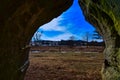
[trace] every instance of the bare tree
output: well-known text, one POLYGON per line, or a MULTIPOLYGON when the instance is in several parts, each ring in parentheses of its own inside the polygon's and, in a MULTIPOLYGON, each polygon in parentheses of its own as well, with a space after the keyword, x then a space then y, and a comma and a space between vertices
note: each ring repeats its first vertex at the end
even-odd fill
MULTIPOLYGON (((102 36, 99 34, 97 30, 95 30, 94 32, 93 30, 92 40, 93 38, 92 42, 93 40, 93 45, 96 46, 100 45, 98 43, 98 41, 103 40, 102 36)), ((104 46, 104 43, 103 44, 104 46)))
POLYGON ((88 48, 89 36, 90 36, 89 32, 86 32, 84 36, 83 34, 83 40, 86 41, 86 45, 88 48))
POLYGON ((73 41, 75 40, 75 36, 70 36, 69 39, 73 41))
POLYGON ((73 49, 74 45, 75 36, 70 36, 68 41, 68 45, 71 49, 72 47, 73 49))
POLYGON ((93 33, 92 37, 93 41, 102 40, 103 39, 101 35, 97 32, 97 31, 96 29, 93 33))
POLYGON ((33 37, 34 43, 36 46, 40 46, 41 44, 41 38, 43 31, 39 32, 41 31, 37 31, 34 35, 33 37))

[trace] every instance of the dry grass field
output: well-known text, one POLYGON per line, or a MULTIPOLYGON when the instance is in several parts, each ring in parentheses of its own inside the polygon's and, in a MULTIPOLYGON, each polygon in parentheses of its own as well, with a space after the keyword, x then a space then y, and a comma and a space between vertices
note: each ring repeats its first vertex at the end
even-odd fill
POLYGON ((100 73, 103 61, 103 54, 101 53, 76 53, 70 52, 72 53, 68 52, 70 53, 30 53, 29 57, 30 59, 30 65, 27 71, 25 78, 25 80, 101 80, 101 73, 100 73))

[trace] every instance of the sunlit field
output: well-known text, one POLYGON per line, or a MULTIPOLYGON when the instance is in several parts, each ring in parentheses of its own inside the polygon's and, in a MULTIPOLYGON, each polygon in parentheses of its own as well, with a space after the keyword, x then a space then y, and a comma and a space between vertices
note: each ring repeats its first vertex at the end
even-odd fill
POLYGON ((29 57, 30 59, 30 65, 27 71, 26 75, 25 80, 101 80, 101 69, 103 61, 103 54, 101 53, 76 53, 72 52, 66 53, 58 53, 60 52, 56 53, 52 53, 48 52, 50 53, 30 53, 29 57))

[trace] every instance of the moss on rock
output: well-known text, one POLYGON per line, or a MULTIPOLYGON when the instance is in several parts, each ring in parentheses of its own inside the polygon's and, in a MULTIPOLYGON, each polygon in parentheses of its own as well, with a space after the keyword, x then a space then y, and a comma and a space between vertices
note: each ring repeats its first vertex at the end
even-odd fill
POLYGON ((83 0, 79 0, 80 5, 82 9, 87 21, 88 21, 93 25, 96 27, 103 37, 105 41, 106 47, 105 51, 104 52, 105 56, 105 60, 104 65, 102 71, 103 80, 120 80, 120 49, 119 51, 120 47, 120 18, 120 1, 118 0, 91 0, 87 3, 83 0), (89 3, 89 6, 88 4, 89 3))

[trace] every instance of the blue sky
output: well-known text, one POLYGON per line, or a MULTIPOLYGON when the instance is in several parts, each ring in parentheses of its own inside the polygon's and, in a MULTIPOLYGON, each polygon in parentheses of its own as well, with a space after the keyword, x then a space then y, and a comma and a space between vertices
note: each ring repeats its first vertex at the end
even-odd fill
MULTIPOLYGON (((44 40, 55 40, 53 41, 67 40, 71 37, 69 36, 74 36, 76 40, 83 40, 87 32, 89 32, 90 38, 89 36, 89 40, 91 40, 92 36, 91 36, 93 31, 95 30, 93 26, 86 21, 84 17, 80 7, 79 8, 78 0, 74 0, 74 2, 72 6, 66 11, 62 13, 59 17, 55 18, 48 23, 43 25, 44 26, 40 26, 40 27, 37 31, 37 35, 38 33, 39 35, 42 30, 43 32, 41 36, 41 39, 44 40)), ((36 36, 32 36, 34 37, 36 36)), ((34 34, 35 35, 36 33, 34 34)))

